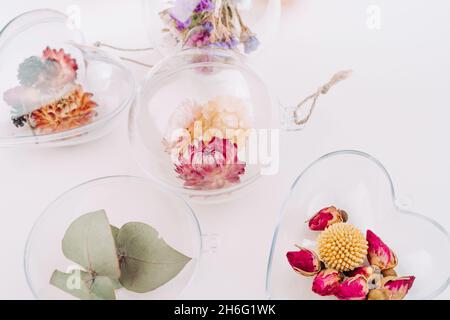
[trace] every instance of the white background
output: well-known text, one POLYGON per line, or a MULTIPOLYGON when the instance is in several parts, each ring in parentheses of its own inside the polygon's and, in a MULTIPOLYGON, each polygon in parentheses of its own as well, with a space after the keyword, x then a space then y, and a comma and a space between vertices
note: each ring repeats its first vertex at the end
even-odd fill
MULTIPOLYGON (((205 234, 218 234, 219 246, 217 253, 206 253, 193 283, 186 291, 186 298, 264 298, 264 284, 268 253, 280 208, 294 179, 311 162, 323 154, 340 149, 358 149, 369 153, 380 159, 391 173, 398 193, 410 202, 413 210, 438 220, 448 230, 450 226, 448 199, 450 195, 450 153, 449 148, 450 126, 450 2, 443 0, 426 1, 390 0, 341 0, 286 0, 280 30, 268 49, 254 62, 283 103, 293 103, 311 93, 337 70, 351 68, 356 72, 352 78, 321 98, 317 111, 308 127, 299 133, 282 133, 281 168, 278 175, 264 178, 246 198, 214 207, 194 206, 205 234), (381 8, 381 30, 370 30, 366 25, 367 7, 374 4, 381 8)), ((127 115, 123 114, 122 124, 114 133, 99 141, 76 147, 40 150, 0 149, 0 240, 1 246, 0 273, 3 277, 0 287, 0 298, 32 299, 25 280, 23 268, 23 249, 31 227, 44 208, 63 191, 93 178, 119 174, 143 175, 132 158, 127 137, 127 115)), ((47 7, 65 11, 72 3, 82 8, 82 26, 90 43, 99 40, 126 47, 142 47, 148 44, 139 0, 0 1, 0 26, 20 13, 31 9, 47 7)), ((134 57, 150 62, 157 62, 156 55, 139 54, 134 57)), ((131 66, 139 81, 145 73, 139 67, 131 66)), ((440 298, 450 298, 448 289, 440 298)))

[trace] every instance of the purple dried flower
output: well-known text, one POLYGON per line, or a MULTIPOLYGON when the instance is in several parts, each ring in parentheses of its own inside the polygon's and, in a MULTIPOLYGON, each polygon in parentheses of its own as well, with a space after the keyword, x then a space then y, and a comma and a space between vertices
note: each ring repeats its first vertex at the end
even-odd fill
POLYGON ((215 6, 212 0, 200 0, 199 4, 197 6, 194 11, 196 13, 204 12, 206 11, 210 11, 214 10, 215 6))
POLYGON ((188 28, 191 24, 192 22, 191 18, 187 19, 184 23, 173 16, 171 14, 171 17, 175 22, 177 30, 182 31, 183 31, 188 28))

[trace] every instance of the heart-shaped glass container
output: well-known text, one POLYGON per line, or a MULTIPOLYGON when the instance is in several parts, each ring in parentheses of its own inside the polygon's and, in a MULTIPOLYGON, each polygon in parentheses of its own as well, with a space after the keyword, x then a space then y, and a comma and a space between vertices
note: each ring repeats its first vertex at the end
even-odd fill
POLYGON ((0 146, 37 145, 54 146, 75 144, 95 139, 110 131, 118 115, 130 105, 135 96, 135 83, 132 74, 116 59, 95 48, 86 46, 83 35, 71 18, 57 11, 43 9, 25 13, 15 18, 0 31, 0 69, 2 73, 0 80, 0 146))
POLYGON ((231 49, 244 54, 253 55, 262 51, 265 45, 269 44, 277 29, 279 24, 281 8, 280 0, 142 0, 146 24, 151 44, 164 56, 172 55, 185 48, 202 47, 217 47, 231 49))
POLYGON ((376 233, 397 255, 399 263, 395 270, 401 276, 416 276, 415 281, 406 298, 411 299, 432 299, 446 289, 449 283, 450 244, 448 232, 436 222, 424 216, 399 208, 392 181, 388 173, 381 163, 366 153, 354 151, 341 151, 326 155, 313 163, 296 180, 283 207, 281 217, 273 239, 266 281, 267 295, 273 299, 325 299, 311 292, 312 278, 300 276, 293 271, 286 258, 286 252, 296 250, 294 244, 316 251, 318 233, 309 230, 307 222, 318 210, 332 205, 346 211, 349 217, 349 222, 365 233, 368 228, 376 233))
POLYGON ((144 294, 133 293, 124 289, 116 290, 117 299, 173 299, 181 297, 183 290, 189 283, 193 275, 201 254, 201 236, 199 224, 192 210, 184 200, 149 181, 141 178, 125 176, 117 176, 98 179, 85 183, 70 190, 63 194, 50 204, 35 224, 28 238, 25 253, 25 270, 28 283, 36 299, 74 299, 70 295, 50 285, 49 280, 55 268, 64 272, 74 264, 64 256, 62 250, 62 240, 67 229, 72 222, 83 215, 100 210, 105 210, 110 223, 119 228, 128 222, 139 222, 148 224, 157 230, 162 238, 172 247, 192 259, 177 276, 166 284, 151 292, 144 294))

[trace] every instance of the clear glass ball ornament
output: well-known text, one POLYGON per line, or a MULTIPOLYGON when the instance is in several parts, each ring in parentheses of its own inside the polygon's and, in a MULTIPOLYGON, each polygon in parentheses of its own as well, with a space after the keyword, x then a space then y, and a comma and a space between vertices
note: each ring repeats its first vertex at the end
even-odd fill
POLYGON ((271 39, 278 27, 281 7, 280 0, 143 0, 143 7, 147 29, 151 44, 165 56, 170 55, 184 48, 201 47, 217 47, 231 49, 247 54, 253 54, 262 50, 264 46, 269 44, 271 39))
POLYGON ((152 69, 140 88, 136 102, 131 111, 129 124, 131 140, 136 159, 142 168, 152 177, 167 187, 200 202, 226 200, 239 193, 258 179, 271 164, 267 159, 272 154, 276 159, 278 131, 280 127, 277 108, 273 97, 262 79, 248 64, 245 57, 233 51, 213 48, 197 48, 184 50, 164 60, 152 69))
POLYGON ((64 14, 53 10, 44 9, 27 12, 16 17, 0 31, 0 69, 2 73, 0 80, 0 146, 35 145, 54 146, 76 144, 95 139, 109 132, 118 115, 131 104, 135 93, 135 84, 131 73, 118 61, 96 48, 86 46, 83 33, 77 27, 76 22, 64 14))

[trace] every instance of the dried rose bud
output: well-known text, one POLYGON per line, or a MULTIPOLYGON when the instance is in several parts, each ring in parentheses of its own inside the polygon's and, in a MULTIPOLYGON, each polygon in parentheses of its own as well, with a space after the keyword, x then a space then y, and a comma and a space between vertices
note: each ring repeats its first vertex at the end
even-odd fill
POLYGON ((346 273, 349 277, 353 277, 358 275, 362 275, 363 276, 367 279, 371 277, 374 273, 375 271, 373 267, 371 266, 363 266, 355 269, 346 273))
POLYGON ((383 278, 383 274, 382 276, 381 271, 378 267, 374 266, 364 266, 355 269, 352 271, 346 273, 349 277, 353 277, 359 275, 363 276, 367 281, 368 283, 369 289, 377 289, 381 287, 381 281, 383 278))
POLYGON ((415 280, 415 276, 409 276, 405 277, 398 277, 400 278, 392 277, 387 277, 382 280, 383 288, 387 290, 389 294, 389 300, 401 300, 407 295, 413 284, 415 280))
POLYGON ((385 277, 396 277, 398 276, 395 270, 393 268, 391 269, 387 269, 382 271, 382 275, 385 277))
POLYGON ((317 274, 313 281, 312 287, 312 291, 317 294, 321 296, 325 296, 334 295, 337 291, 339 287, 342 276, 337 270, 331 269, 322 270, 319 274, 317 274))
POLYGON ((288 252, 286 256, 290 264, 294 270, 304 276, 312 276, 320 272, 321 268, 321 262, 317 255, 312 251, 301 247, 297 247, 301 250, 293 252, 288 252))
POLYGON ((357 276, 345 279, 340 285, 335 295, 339 300, 365 300, 368 293, 369 293, 369 289, 367 281, 365 277, 358 274, 357 276))
POLYGON ((332 206, 321 210, 312 217, 308 222, 309 228, 314 231, 324 231, 328 227, 333 224, 341 222, 347 222, 347 213, 332 206))
POLYGON ((368 295, 367 298, 369 300, 391 300, 389 299, 390 295, 389 290, 385 289, 373 289, 375 290, 370 290, 368 295))
POLYGON ((396 256, 392 250, 376 235, 371 231, 367 230, 366 238, 368 242, 369 246, 368 251, 368 259, 370 264, 374 265, 378 267, 382 270, 389 269, 396 267, 398 262, 396 256))

